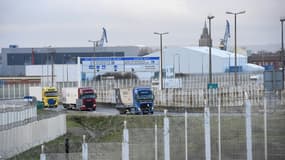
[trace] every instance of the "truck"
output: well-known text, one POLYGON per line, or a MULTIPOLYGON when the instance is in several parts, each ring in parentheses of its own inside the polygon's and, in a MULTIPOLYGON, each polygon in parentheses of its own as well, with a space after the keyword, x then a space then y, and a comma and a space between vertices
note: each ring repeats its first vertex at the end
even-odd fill
POLYGON ((67 88, 62 88, 62 101, 63 107, 68 109, 85 110, 96 110, 96 95, 97 97, 95 90, 89 87, 65 87, 67 88))
POLYGON ((149 87, 135 87, 131 88, 122 88, 124 89, 116 88, 115 90, 116 106, 115 106, 118 111, 122 114, 153 114, 154 112, 154 97, 152 89, 149 87))
POLYGON ((31 86, 33 87, 29 87, 29 96, 37 98, 36 99, 36 100, 42 103, 44 107, 57 107, 59 102, 59 100, 58 91, 56 87, 43 87, 31 86))

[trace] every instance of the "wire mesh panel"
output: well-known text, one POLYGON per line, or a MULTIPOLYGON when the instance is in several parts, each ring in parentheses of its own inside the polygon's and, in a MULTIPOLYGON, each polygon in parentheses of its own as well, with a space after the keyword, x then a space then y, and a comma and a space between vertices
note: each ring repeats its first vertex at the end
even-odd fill
POLYGON ((114 143, 89 143, 88 146, 88 159, 103 160, 109 160, 107 159, 114 160, 120 160, 121 158, 121 150, 122 143, 116 143, 112 142, 114 143))
MULTIPOLYGON (((139 160, 143 159, 148 160, 154 160, 155 158, 155 135, 154 128, 134 128, 129 130, 130 140, 129 139, 130 147, 129 145, 130 150, 130 154, 129 156, 131 160, 139 160)), ((163 151, 162 144, 163 140, 161 135, 162 131, 160 128, 157 133, 161 136, 158 136, 158 147, 157 145, 158 153, 158 157, 161 157, 158 159, 162 159, 164 158, 160 158, 163 156, 162 151, 163 151)))
POLYGON ((80 152, 76 153, 67 153, 69 154, 63 153, 50 153, 46 154, 46 160, 81 160, 82 158, 82 153, 80 152))

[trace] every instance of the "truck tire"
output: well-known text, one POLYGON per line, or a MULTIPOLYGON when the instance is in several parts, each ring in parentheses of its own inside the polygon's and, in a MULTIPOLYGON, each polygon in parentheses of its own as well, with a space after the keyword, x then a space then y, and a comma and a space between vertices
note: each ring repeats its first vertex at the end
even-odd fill
POLYGON ((119 113, 121 114, 125 114, 126 113, 125 109, 119 109, 119 113))

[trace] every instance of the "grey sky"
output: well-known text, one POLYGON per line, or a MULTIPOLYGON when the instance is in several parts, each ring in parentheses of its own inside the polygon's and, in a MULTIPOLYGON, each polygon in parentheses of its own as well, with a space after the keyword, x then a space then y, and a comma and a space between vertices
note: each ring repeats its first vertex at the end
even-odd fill
POLYGON ((238 44, 242 45, 263 44, 280 44, 281 38, 280 16, 285 16, 285 0, 0 0, 0 48, 6 47, 10 44, 17 44, 21 47, 41 47, 50 45, 58 47, 81 46, 90 46, 93 44, 86 42, 89 40, 97 40, 101 38, 102 27, 106 27, 109 40, 108 46, 121 45, 138 45, 159 46, 158 36, 153 34, 154 31, 159 32, 169 32, 170 34, 164 37, 163 41, 165 45, 176 45, 180 46, 197 45, 206 17, 210 14, 215 16, 212 22, 212 29, 213 43, 217 46, 225 31, 225 22, 227 18, 230 21, 232 36, 229 43, 233 45, 234 17, 230 15, 226 15, 224 11, 237 11, 246 10, 246 14, 237 16, 238 26, 238 44))

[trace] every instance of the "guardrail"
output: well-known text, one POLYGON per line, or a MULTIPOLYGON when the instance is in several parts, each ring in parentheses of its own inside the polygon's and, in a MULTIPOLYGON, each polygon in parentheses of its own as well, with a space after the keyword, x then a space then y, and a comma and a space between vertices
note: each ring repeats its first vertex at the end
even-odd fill
POLYGON ((29 123, 33 122, 33 121, 37 120, 37 109, 35 105, 29 104, 23 101, 2 101, 2 105, 0 107, 0 131, 5 130, 19 126, 29 123))

